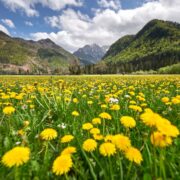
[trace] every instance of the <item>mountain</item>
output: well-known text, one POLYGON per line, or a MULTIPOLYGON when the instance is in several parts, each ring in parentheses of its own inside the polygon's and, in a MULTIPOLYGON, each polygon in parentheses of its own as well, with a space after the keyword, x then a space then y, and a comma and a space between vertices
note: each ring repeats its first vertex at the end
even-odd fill
POLYGON ((90 64, 94 64, 98 62, 103 57, 106 52, 108 48, 108 46, 106 46, 100 47, 100 46, 96 44, 91 44, 93 45, 86 45, 83 47, 79 49, 75 52, 73 54, 79 58, 82 65, 83 64, 87 65, 90 64))
POLYGON ((69 72, 69 66, 75 66, 79 64, 79 62, 78 58, 73 55, 54 43, 54 42, 49 39, 43 39, 38 41, 26 40, 19 38, 13 38, 4 33, 0 31, 0 72, 1 74, 5 73, 18 74, 68 74, 69 72))
POLYGON ((112 44, 107 52, 102 59, 96 66, 93 73, 123 73, 141 70, 156 70, 162 67, 168 66, 180 62, 180 24, 168 21, 164 21, 155 19, 149 22, 135 35, 128 35, 121 38, 113 44, 112 44))

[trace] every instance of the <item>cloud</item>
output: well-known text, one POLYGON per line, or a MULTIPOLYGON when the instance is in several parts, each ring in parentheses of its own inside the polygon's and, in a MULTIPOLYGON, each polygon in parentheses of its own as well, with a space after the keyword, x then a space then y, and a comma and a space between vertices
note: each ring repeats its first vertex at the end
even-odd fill
POLYGON ((9 19, 1 19, 2 22, 7 26, 11 28, 15 28, 15 26, 13 22, 9 19))
POLYGON ((1 31, 9 35, 10 35, 9 31, 2 25, 0 23, 0 31, 1 31))
POLYGON ((100 7, 103 8, 110 8, 116 10, 120 9, 121 8, 121 4, 119 0, 98 0, 97 2, 100 7))
POLYGON ((109 45, 111 44, 121 37, 128 34, 134 34, 138 32, 147 22, 153 19, 171 20, 172 21, 180 22, 180 0, 170 0, 149 1, 149 0, 141 6, 133 9, 120 9, 117 11, 113 9, 98 9, 95 12, 93 17, 91 19, 89 16, 78 11, 75 11, 71 9, 64 10, 62 14, 59 16, 46 17, 45 20, 50 26, 55 27, 60 29, 57 33, 53 32, 49 33, 40 32, 31 34, 32 38, 37 40, 43 38, 49 38, 61 46, 70 51, 74 51, 78 48, 87 44, 96 43, 100 45, 109 45))
POLYGON ((29 26, 33 26, 32 22, 28 21, 23 22, 25 23, 25 25, 29 26))
POLYGON ((82 4, 83 4, 81 0, 0 0, 5 6, 14 12, 16 12, 16 10, 19 10, 26 14, 28 16, 38 16, 39 14, 35 7, 36 4, 40 4, 45 7, 47 7, 53 10, 60 10, 67 6, 67 5, 76 6, 82 6, 82 4))

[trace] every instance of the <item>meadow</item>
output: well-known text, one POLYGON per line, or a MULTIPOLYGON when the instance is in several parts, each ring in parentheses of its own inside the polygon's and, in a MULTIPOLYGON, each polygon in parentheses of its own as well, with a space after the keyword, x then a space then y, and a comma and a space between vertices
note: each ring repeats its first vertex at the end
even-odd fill
POLYGON ((62 179, 71 180, 80 179, 85 180, 92 179, 115 180, 119 179, 124 180, 134 179, 152 180, 171 179, 178 180, 180 177, 180 142, 179 138, 180 120, 180 96, 179 92, 180 84, 180 75, 129 76, 119 76, 121 75, 105 76, 98 75, 95 76, 0 76, 0 179, 31 180, 62 179))

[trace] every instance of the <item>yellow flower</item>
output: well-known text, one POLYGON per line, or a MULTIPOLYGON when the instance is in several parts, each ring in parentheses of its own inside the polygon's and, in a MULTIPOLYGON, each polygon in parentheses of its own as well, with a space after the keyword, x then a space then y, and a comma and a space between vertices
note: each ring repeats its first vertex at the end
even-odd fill
POLYGON ((74 153, 76 153, 76 148, 72 146, 70 146, 66 148, 61 152, 61 155, 70 155, 74 153))
POLYGON ((161 147, 165 147, 172 144, 172 139, 169 137, 165 135, 160 132, 154 132, 153 134, 152 132, 150 139, 151 139, 151 143, 155 146, 161 147))
POLYGON ((82 125, 82 129, 85 130, 89 130, 93 128, 93 125, 90 123, 86 123, 82 125))
POLYGON ((102 104, 101 107, 102 109, 106 109, 107 107, 107 105, 106 104, 102 104))
POLYGON ((125 153, 125 157, 130 161, 134 162, 138 164, 142 164, 141 163, 143 160, 141 153, 139 150, 133 147, 129 147, 127 151, 125 153))
POLYGON ((84 141, 83 145, 83 149, 88 152, 92 152, 93 151, 97 148, 97 142, 93 139, 88 139, 84 141))
POLYGON ((55 175, 60 175, 65 174, 69 172, 73 164, 72 160, 70 155, 61 155, 59 156, 54 160, 52 169, 53 173, 57 174, 55 175))
POLYGON ((40 133, 40 137, 44 140, 51 140, 56 138, 57 136, 57 131, 51 128, 47 128, 45 129, 40 133))
POLYGON ((171 102, 174 104, 179 104, 180 103, 180 99, 179 99, 175 97, 173 98, 172 98, 171 102))
POLYGON ((79 113, 77 111, 73 111, 72 114, 74 116, 79 116, 79 113))
POLYGON ((160 100, 165 103, 169 102, 169 98, 168 97, 164 97, 160 100))
POLYGON ((110 119, 112 119, 111 115, 105 112, 101 113, 100 112, 99 117, 100 117, 104 119, 112 120, 110 119))
POLYGON ((134 120, 135 119, 129 116, 122 116, 120 120, 121 124, 122 124, 126 127, 128 128, 132 128, 136 126, 136 121, 134 120))
POLYGON ((91 134, 100 134, 100 130, 97 128, 92 128, 90 131, 91 134))
POLYGON ((115 154, 116 152, 116 150, 115 145, 109 142, 104 142, 106 143, 101 144, 99 148, 100 154, 104 156, 110 156, 115 154))
POLYGON ((111 106, 110 110, 116 110, 114 111, 120 110, 120 106, 117 104, 115 104, 111 106))
POLYGON ((61 143, 66 143, 72 141, 74 138, 74 136, 70 135, 66 135, 61 138, 61 143))
POLYGON ((118 135, 114 135, 112 138, 112 142, 118 149, 122 151, 126 151, 131 145, 131 142, 129 138, 128 137, 121 134, 116 134, 118 135))
POLYGON ((131 109, 138 112, 142 112, 142 108, 140 106, 134 105, 129 105, 129 109, 131 109))
POLYGON ((93 118, 92 121, 93 124, 101 124, 101 119, 99 118, 93 118))
POLYGON ((179 131, 177 127, 173 125, 167 120, 163 118, 162 117, 161 122, 160 120, 157 124, 157 129, 163 134, 167 136, 173 137, 177 137, 179 135, 179 131))
POLYGON ((78 103, 79 102, 77 98, 73 98, 73 102, 76 103, 78 103))
POLYGON ((114 135, 109 135, 111 134, 107 135, 106 135, 104 139, 106 143, 107 142, 109 142, 107 141, 112 142, 113 136, 114 135))
POLYGON ((19 166, 27 162, 30 158, 30 149, 27 147, 21 147, 17 146, 19 147, 15 147, 7 152, 5 154, 2 158, 2 162, 5 166, 10 167, 15 166, 19 166))
POLYGON ((87 101, 88 106, 89 105, 92 105, 93 103, 93 101, 87 101))
POLYGON ((10 115, 15 112, 15 108, 11 106, 8 106, 3 109, 3 113, 7 115, 10 115))
POLYGON ((155 113, 150 109, 145 109, 145 112, 144 113, 140 115, 140 118, 143 122, 145 124, 148 126, 153 127, 151 126, 156 126, 157 121, 158 121, 162 118, 159 114, 155 113))
POLYGON ((99 134, 93 134, 93 138, 96 140, 100 140, 104 139, 103 135, 99 134))

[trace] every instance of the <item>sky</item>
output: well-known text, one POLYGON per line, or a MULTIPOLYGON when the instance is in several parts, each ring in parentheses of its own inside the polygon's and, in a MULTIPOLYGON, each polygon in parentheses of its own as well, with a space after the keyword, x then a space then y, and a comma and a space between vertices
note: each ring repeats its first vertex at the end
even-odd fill
POLYGON ((156 19, 168 20, 180 23, 180 0, 0 0, 0 30, 13 37, 20 37, 26 39, 36 40, 49 38, 57 44, 69 51, 73 52, 87 44, 91 44, 95 43, 101 46, 106 45, 110 45, 123 36, 129 34, 136 34, 149 20, 156 19))

